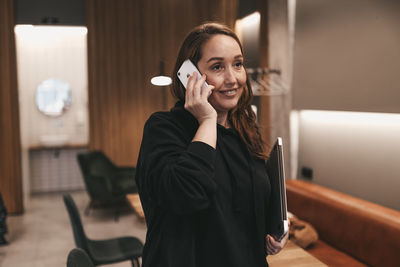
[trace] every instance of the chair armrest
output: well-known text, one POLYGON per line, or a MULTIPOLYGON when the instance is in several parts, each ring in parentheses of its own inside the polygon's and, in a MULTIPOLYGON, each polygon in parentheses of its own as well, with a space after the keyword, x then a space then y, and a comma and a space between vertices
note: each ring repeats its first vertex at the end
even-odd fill
POLYGON ((129 171, 131 172, 119 171, 113 176, 113 182, 114 190, 113 190, 115 194, 121 194, 136 193, 137 191, 136 183, 135 178, 135 172, 129 171))

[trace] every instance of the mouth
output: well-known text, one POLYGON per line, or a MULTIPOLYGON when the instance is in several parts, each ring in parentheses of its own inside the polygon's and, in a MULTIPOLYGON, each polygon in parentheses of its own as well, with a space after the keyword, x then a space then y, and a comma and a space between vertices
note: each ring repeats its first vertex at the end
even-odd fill
POLYGON ((227 90, 221 90, 217 92, 225 96, 232 96, 236 95, 236 94, 238 90, 239 89, 231 89, 227 90))

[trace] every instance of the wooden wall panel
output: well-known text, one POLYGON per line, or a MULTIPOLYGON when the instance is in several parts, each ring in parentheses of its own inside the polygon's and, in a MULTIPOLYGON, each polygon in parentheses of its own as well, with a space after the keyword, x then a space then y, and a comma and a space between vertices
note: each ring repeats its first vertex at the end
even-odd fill
MULTIPOLYGON (((269 20, 268 11, 268 5, 269 1, 263 0, 258 0, 258 7, 260 14, 260 27, 259 50, 259 56, 260 54, 259 63, 261 68, 269 68, 269 40, 268 29, 269 25, 268 20, 269 20)), ((259 120, 261 132, 267 147, 267 152, 272 146, 271 134, 270 123, 270 103, 271 99, 270 96, 260 96, 260 105, 259 120)))
POLYGON ((7 209, 9 213, 21 213, 23 209, 22 192, 21 153, 18 103, 18 98, 16 58, 14 35, 14 0, 0 0, 0 190, 7 209))
POLYGON ((278 136, 282 137, 284 145, 285 163, 285 168, 287 175, 291 174, 290 135, 291 92, 293 57, 292 42, 294 33, 289 31, 289 2, 286 0, 268 0, 267 16, 268 18, 268 47, 267 45, 269 66, 270 69, 280 70, 280 75, 270 75, 270 79, 274 79, 274 83, 280 85, 281 89, 285 88, 285 91, 281 94, 270 96, 269 107, 269 132, 271 142, 275 141, 278 136))
MULTIPOLYGON (((161 1, 153 0, 143 1, 121 0, 112 1, 104 0, 87 0, 88 49, 89 89, 90 150, 101 149, 118 165, 135 165, 141 140, 144 123, 151 113, 163 109, 163 89, 150 84, 151 77, 158 73, 160 61, 164 60, 166 72, 171 74, 178 49, 184 37, 191 28, 205 21, 218 21, 223 22, 233 27, 237 11, 237 0, 208 1, 167 0, 161 1)), ((172 97, 168 96, 168 109, 175 102, 172 97)))

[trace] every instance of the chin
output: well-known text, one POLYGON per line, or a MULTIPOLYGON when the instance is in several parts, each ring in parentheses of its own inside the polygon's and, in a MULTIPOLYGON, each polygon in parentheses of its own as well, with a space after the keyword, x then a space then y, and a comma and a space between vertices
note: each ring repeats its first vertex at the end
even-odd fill
POLYGON ((210 97, 209 100, 210 104, 215 108, 217 112, 227 112, 231 110, 237 106, 240 98, 242 95, 242 90, 239 90, 235 96, 227 97, 226 96, 213 93, 210 97))
POLYGON ((225 101, 222 103, 214 103, 216 104, 211 103, 218 113, 219 112, 228 112, 236 107, 238 103, 238 101, 225 101))

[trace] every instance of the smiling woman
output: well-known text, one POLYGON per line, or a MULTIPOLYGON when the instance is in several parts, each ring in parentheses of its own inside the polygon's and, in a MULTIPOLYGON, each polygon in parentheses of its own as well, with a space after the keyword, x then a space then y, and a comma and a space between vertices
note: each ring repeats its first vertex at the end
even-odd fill
MULTIPOLYGON (((209 101, 218 114, 219 125, 234 127, 252 154, 260 158, 265 158, 264 148, 264 144, 255 121, 255 114, 251 108, 251 104, 253 95, 249 81, 243 67, 243 49, 239 39, 235 33, 227 27, 217 24, 211 23, 197 27, 188 35, 183 43, 175 65, 174 73, 177 73, 181 65, 186 59, 190 59, 193 63, 199 67, 200 71, 204 71, 206 75, 211 76, 205 80, 216 79, 222 72, 228 79, 222 81, 220 77, 213 85, 216 92, 225 86, 225 90, 233 86, 241 84, 237 89, 243 88, 242 93, 239 92, 240 97, 235 104, 229 109, 229 120, 227 120, 227 114, 219 111, 222 108, 217 100, 221 98, 222 94, 215 94, 219 96, 210 97, 209 101), (225 61, 230 60, 230 64, 237 64, 235 74, 230 77, 232 66, 228 67, 229 72, 225 72, 226 66, 222 66, 222 58, 225 57, 225 61), (214 47, 211 43, 218 44, 221 39, 226 43, 214 47), (236 78, 236 82, 231 82, 236 78), (209 66, 206 64, 214 64, 209 66)), ((173 81, 171 89, 174 96, 187 105, 186 100, 186 90, 175 75, 173 81)), ((228 107, 224 107, 226 112, 228 107)), ((234 91, 228 92, 233 93, 234 91)))
POLYGON ((178 73, 183 63, 189 59, 198 69, 202 75, 195 72, 189 77, 186 87, 181 83, 177 75, 173 75, 172 92, 179 100, 169 112, 156 112, 146 122, 137 166, 136 179, 148 229, 143 255, 143 266, 148 267, 164 265, 189 267, 216 266, 267 266, 266 256, 278 253, 287 242, 287 236, 279 242, 265 232, 266 226, 269 220, 271 188, 265 165, 266 157, 261 136, 251 107, 252 93, 243 64, 243 56, 242 47, 236 34, 224 25, 213 23, 197 26, 188 34, 181 47, 176 62, 174 73, 178 73))
POLYGON ((229 36, 219 34, 214 36, 207 42, 203 45, 203 55, 198 64, 200 72, 206 75, 208 83, 214 85, 213 93, 208 100, 217 112, 218 116, 218 123, 227 127, 229 127, 227 118, 228 116, 228 112, 236 106, 243 92, 243 89, 246 84, 246 73, 243 67, 243 58, 239 44, 237 43, 235 39, 229 36))

